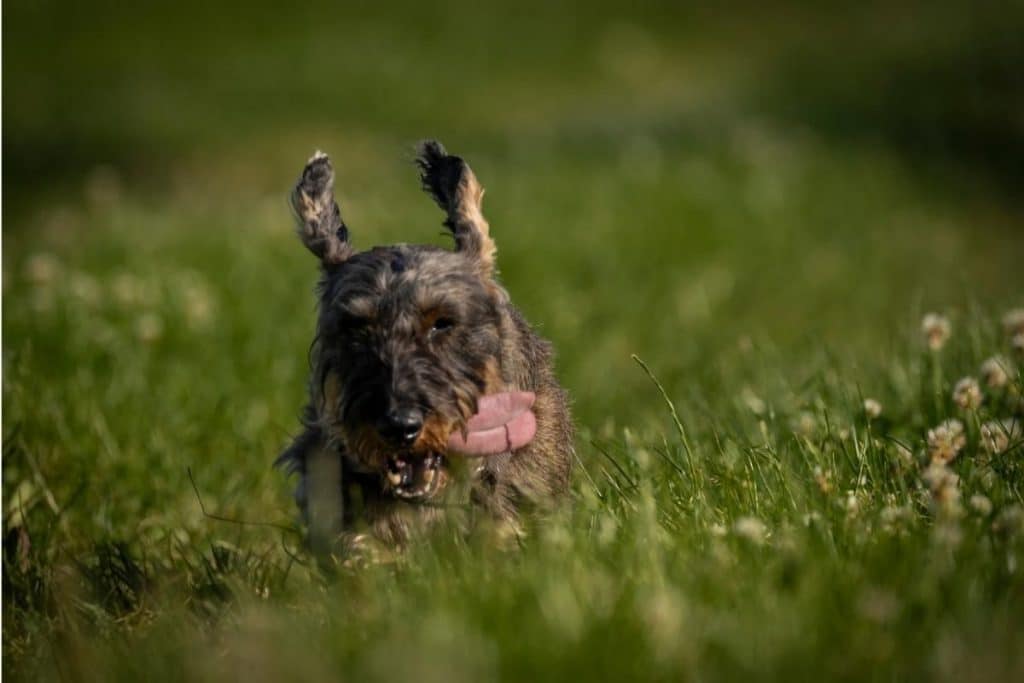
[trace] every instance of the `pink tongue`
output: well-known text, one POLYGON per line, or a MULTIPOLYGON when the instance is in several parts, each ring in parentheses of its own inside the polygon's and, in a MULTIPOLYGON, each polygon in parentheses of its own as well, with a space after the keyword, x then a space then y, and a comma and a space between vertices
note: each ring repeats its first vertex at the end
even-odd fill
POLYGON ((478 411, 467 423, 467 434, 465 438, 459 431, 450 436, 448 446, 452 450, 465 455, 480 456, 497 454, 520 448, 532 440, 536 431, 536 418, 530 410, 535 400, 535 395, 531 392, 505 392, 482 397, 478 402, 478 411))

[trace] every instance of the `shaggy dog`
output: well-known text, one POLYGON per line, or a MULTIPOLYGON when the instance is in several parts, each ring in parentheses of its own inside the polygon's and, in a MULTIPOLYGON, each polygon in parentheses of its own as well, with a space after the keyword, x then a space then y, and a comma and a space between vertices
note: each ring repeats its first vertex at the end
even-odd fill
POLYGON ((421 144, 417 161, 423 186, 446 214, 445 225, 454 238, 454 249, 401 244, 356 251, 333 194, 334 172, 328 156, 318 152, 309 160, 291 197, 302 242, 320 261, 317 329, 311 351, 312 372, 303 430, 277 461, 300 476, 296 498, 309 527, 312 546, 339 555, 366 541, 399 546, 455 509, 469 510, 466 520, 483 517, 516 534, 524 508, 550 505, 567 492, 573 456, 573 430, 566 394, 554 377, 551 346, 533 331, 495 277, 495 245, 480 206, 484 192, 468 165, 432 140, 421 144))

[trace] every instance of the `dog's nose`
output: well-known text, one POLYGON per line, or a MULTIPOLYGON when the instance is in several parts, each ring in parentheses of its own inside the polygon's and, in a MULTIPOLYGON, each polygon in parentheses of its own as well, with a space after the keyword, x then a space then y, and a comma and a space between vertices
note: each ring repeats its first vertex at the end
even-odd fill
POLYGON ((381 427, 382 434, 391 441, 402 444, 410 444, 415 441, 421 431, 423 423, 422 415, 418 410, 410 408, 400 408, 389 411, 381 427))

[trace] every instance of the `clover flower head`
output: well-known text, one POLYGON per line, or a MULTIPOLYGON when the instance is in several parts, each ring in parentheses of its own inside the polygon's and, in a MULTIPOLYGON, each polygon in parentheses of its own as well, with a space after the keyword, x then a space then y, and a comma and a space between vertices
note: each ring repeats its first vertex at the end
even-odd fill
POLYGON ((931 350, 937 351, 943 348, 951 333, 951 325, 948 318, 940 314, 932 313, 928 313, 923 317, 921 327, 926 343, 931 350))
POLYGON ((756 545, 760 545, 764 543, 767 533, 767 527, 761 520, 756 517, 750 516, 745 516, 737 519, 733 526, 733 530, 736 535, 747 540, 756 545))
POLYGON ((870 419, 876 419, 882 414, 882 406, 880 402, 872 398, 868 398, 864 400, 863 406, 865 415, 870 419))
POLYGON ((980 368, 980 374, 986 385, 991 388, 1001 388, 1006 386, 1009 382, 1011 373, 1013 369, 1012 364, 1006 359, 1001 356, 993 356, 984 361, 980 368))
POLYGON ((957 406, 965 410, 975 410, 980 407, 983 397, 980 387, 976 379, 972 377, 964 377, 958 381, 954 387, 952 397, 957 406))
POLYGON ((934 428, 929 430, 927 434, 928 456, 933 463, 946 464, 954 459, 966 443, 963 424, 958 419, 949 419, 934 428))

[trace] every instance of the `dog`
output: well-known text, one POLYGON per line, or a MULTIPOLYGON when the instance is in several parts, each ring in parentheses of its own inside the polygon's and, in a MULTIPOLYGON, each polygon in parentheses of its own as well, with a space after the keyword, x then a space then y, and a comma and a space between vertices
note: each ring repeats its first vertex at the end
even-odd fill
POLYGON ((454 249, 404 244, 356 251, 333 194, 334 171, 329 157, 318 151, 307 163, 290 197, 301 241, 320 260, 317 331, 310 352, 311 375, 302 431, 276 461, 299 478, 295 495, 313 547, 336 556, 366 543, 401 547, 459 509, 463 528, 483 518, 518 539, 526 510, 549 509, 567 494, 574 457, 574 433, 567 394, 555 379, 552 346, 536 334, 494 276, 496 248, 480 206, 484 191, 467 163, 434 140, 420 143, 416 160, 422 186, 446 214, 444 224, 454 239, 454 249))

